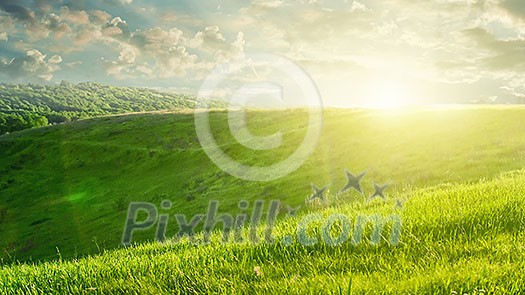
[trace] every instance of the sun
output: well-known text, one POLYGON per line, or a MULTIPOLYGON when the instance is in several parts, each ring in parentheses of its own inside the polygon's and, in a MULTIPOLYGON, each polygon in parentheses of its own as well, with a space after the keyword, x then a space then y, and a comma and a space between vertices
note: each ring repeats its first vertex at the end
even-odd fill
POLYGON ((389 109, 400 108, 408 105, 414 102, 412 94, 409 87, 403 81, 397 80, 387 80, 383 81, 375 82, 370 83, 369 92, 366 98, 367 99, 365 105, 370 108, 389 109))

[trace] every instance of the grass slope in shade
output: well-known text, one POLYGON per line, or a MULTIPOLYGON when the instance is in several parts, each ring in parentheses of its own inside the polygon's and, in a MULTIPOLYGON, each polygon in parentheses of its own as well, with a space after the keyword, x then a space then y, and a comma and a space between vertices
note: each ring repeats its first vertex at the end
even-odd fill
MULTIPOLYGON (((213 164, 203 151, 196 137, 193 114, 148 114, 108 117, 79 121, 70 124, 23 131, 0 137, 0 246, 3 262, 57 259, 57 249, 64 260, 119 247, 126 215, 127 204, 131 201, 148 201, 160 205, 161 200, 170 199, 174 206, 165 213, 191 215, 206 212, 209 200, 220 200, 219 212, 236 213, 238 200, 277 199, 292 206, 304 205, 305 198, 311 193, 310 182, 320 186, 329 185, 329 197, 333 198, 346 182, 344 168, 356 173, 367 170, 363 186, 366 196, 372 193, 372 183, 393 183, 386 193, 391 197, 408 198, 415 189, 447 183, 471 183, 498 176, 501 172, 521 169, 525 163, 525 135, 521 131, 525 125, 525 109, 516 107, 502 108, 472 108, 449 110, 413 110, 398 112, 341 110, 327 110, 321 139, 315 152, 301 168, 285 177, 271 182, 248 182, 228 175, 213 164)), ((269 135, 281 129, 284 134, 284 146, 276 150, 256 153, 236 143, 229 131, 226 112, 211 112, 212 132, 222 150, 235 159, 247 164, 267 165, 288 156, 302 141, 308 121, 307 112, 296 110, 279 112, 248 112, 249 129, 260 135, 269 135)), ((153 229, 135 235, 136 241, 152 241, 155 233, 153 229)), ((351 190, 339 197, 351 201, 363 198, 351 190)), ((168 235, 173 235, 178 229, 173 221, 168 227, 168 235)))
MULTIPOLYGON (((377 294, 452 294, 521 293, 525 288, 524 262, 525 216, 525 171, 516 171, 492 179, 469 184, 441 185, 414 190, 400 213, 403 219, 403 230, 401 242, 397 247, 391 247, 383 240, 377 247, 365 243, 355 246, 349 243, 333 248, 321 243, 309 248, 296 243, 291 245, 215 244, 204 246, 192 246, 187 243, 171 244, 148 244, 107 252, 102 255, 75 260, 5 266, 0 271, 0 290, 4 293, 49 293, 58 294, 81 293, 111 294, 116 293, 145 294, 175 293, 180 294, 222 293, 321 294, 377 294)), ((353 203, 319 211, 325 215, 336 212, 352 217, 360 213, 368 214, 371 209, 361 204, 353 203)), ((298 218, 280 220, 276 230, 276 236, 292 233, 298 218)), ((392 202, 375 204, 374 212, 392 212, 392 202)))

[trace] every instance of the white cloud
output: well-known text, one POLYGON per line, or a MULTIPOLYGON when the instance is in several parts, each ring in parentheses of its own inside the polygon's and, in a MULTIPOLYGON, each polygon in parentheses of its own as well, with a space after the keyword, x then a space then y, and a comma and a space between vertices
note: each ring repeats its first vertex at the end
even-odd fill
POLYGON ((190 40, 190 46, 197 48, 201 48, 205 50, 214 51, 223 49, 227 46, 226 41, 224 37, 220 31, 218 26, 207 26, 204 30, 199 32, 195 34, 194 38, 190 40))
POLYGON ((256 0, 252 2, 253 5, 258 6, 270 8, 275 8, 281 6, 283 3, 283 1, 279 0, 256 0))
MULTIPOLYGON (((187 79, 200 79, 204 73, 208 71, 217 64, 229 59, 240 56, 244 53, 245 42, 243 33, 239 32, 232 42, 226 39, 217 26, 209 26, 198 32, 191 38, 186 37, 179 28, 164 29, 157 27, 131 32, 129 40, 122 40, 118 42, 120 49, 118 59, 106 61, 106 70, 107 74, 121 79, 133 77, 142 77, 150 79, 159 78, 183 77, 187 79)), ((122 23, 119 19, 113 23, 122 23)))
POLYGON ((61 56, 57 55, 53 55, 53 56, 49 58, 48 63, 53 64, 58 64, 62 62, 63 61, 61 56))
POLYGON ((132 46, 124 46, 124 47, 121 51, 119 57, 119 61, 126 64, 131 64, 135 62, 136 57, 136 53, 132 46))
POLYGON ((94 10, 90 12, 90 14, 95 23, 101 24, 105 24, 111 19, 111 15, 108 13, 104 11, 98 10, 94 10))
POLYGON ((128 77, 159 78, 182 77, 186 75, 187 71, 195 67, 197 56, 189 53, 184 45, 185 41, 182 31, 176 28, 165 30, 157 27, 141 31, 132 32, 129 42, 123 41, 119 43, 121 48, 117 61, 109 61, 105 64, 108 75, 114 76, 119 79, 130 78, 128 77))
POLYGON ((355 11, 369 11, 370 9, 363 4, 359 2, 355 1, 353 1, 351 5, 351 7, 350 11, 354 12, 355 11))
POLYGON ((209 26, 198 32, 189 42, 190 47, 212 54, 216 63, 220 63, 226 60, 238 57, 244 53, 245 41, 243 32, 238 32, 234 41, 230 42, 223 36, 218 26, 209 26))
POLYGON ((73 11, 68 8, 65 6, 61 8, 60 13, 60 17, 64 20, 72 24, 79 25, 86 25, 90 23, 89 16, 87 12, 83 10, 73 11))
POLYGON ((142 50, 149 51, 155 53, 159 51, 167 51, 174 47, 183 45, 184 40, 182 31, 176 28, 172 28, 168 30, 164 30, 158 27, 147 29, 148 30, 134 32, 131 37, 130 42, 137 47, 142 50))
POLYGON ((62 62, 62 58, 60 56, 56 55, 46 60, 46 55, 35 49, 27 51, 25 56, 14 58, 10 60, 2 59, 0 61, 0 68, 2 72, 14 78, 26 78, 36 77, 42 80, 49 81, 53 78, 53 73, 60 68, 58 64, 62 62))
MULTIPOLYGON (((184 15, 177 11, 164 10, 151 4, 143 4, 139 7, 125 7, 150 21, 157 17, 154 25, 130 31, 129 22, 132 28, 141 27, 142 20, 128 19, 99 10, 81 10, 72 5, 65 7, 23 8, 20 3, 11 13, 0 13, 0 42, 8 41, 11 47, 24 53, 38 47, 38 52, 59 53, 68 61, 68 53, 75 50, 82 51, 98 47, 96 54, 103 52, 105 69, 109 75, 120 78, 141 78, 153 79, 177 77, 182 81, 190 81, 201 78, 214 66, 224 61, 244 54, 248 50, 277 52, 296 60, 315 76, 326 82, 365 76, 372 80, 391 76, 400 71, 415 82, 451 84, 472 84, 491 79, 503 85, 500 90, 508 95, 517 95, 524 92, 518 85, 518 79, 525 71, 525 63, 521 58, 525 52, 525 2, 518 0, 434 0, 425 1, 405 0, 349 0, 341 1, 319 0, 254 0, 247 4, 222 4, 221 9, 202 7, 201 17, 184 15)), ((48 59, 33 53, 10 60, 2 60, 2 70, 8 69, 11 76, 21 76, 21 72, 46 79, 52 76, 61 59, 53 56, 48 59), (29 65, 24 69, 22 59, 29 65)), ((343 94, 352 95, 350 87, 342 87, 343 83, 334 82, 343 94)), ((113 4, 132 4, 132 0, 108 0, 113 4)), ((498 101, 504 97, 498 94, 498 101)))
POLYGON ((114 17, 109 23, 113 26, 117 26, 122 23, 122 24, 126 24, 126 20, 125 22, 121 17, 116 16, 118 17, 114 17))

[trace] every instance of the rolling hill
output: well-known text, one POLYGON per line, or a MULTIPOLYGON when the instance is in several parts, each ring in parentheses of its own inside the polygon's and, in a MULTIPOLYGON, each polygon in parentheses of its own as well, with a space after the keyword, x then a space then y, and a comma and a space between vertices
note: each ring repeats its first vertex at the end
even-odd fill
MULTIPOLYGON (((261 292, 287 291, 293 293, 324 291, 335 293, 347 291, 385 293, 497 292, 522 290, 523 240, 525 223, 523 174, 525 138, 519 131, 525 122, 525 107, 489 107, 435 108, 404 110, 325 110, 322 136, 314 153, 298 170, 281 179, 268 182, 254 182, 237 179, 222 171, 209 160, 198 141, 192 114, 183 112, 108 116, 18 132, 0 136, 0 196, 0 232, 4 266, 0 271, 0 289, 47 293, 112 292, 159 293, 243 292, 249 286, 257 286, 261 292), (154 241, 156 227, 134 234, 135 246, 119 249, 129 201, 151 202, 160 208, 162 200, 170 200, 173 206, 164 213, 192 215, 206 212, 210 200, 218 200, 220 213, 239 213, 238 201, 245 200, 249 202, 278 200, 292 207, 301 206, 298 218, 279 211, 275 233, 278 238, 275 244, 230 243, 195 246, 188 242, 144 243, 154 241), (395 247, 382 240, 378 246, 363 244, 332 247, 321 243, 314 246, 289 245, 281 239, 285 234, 293 235, 302 217, 312 212, 327 216, 334 213, 346 214, 352 219, 360 214, 399 214, 403 224, 401 243, 395 247), (366 171, 362 195, 353 190, 338 193, 346 183, 345 168, 354 173, 366 171), (311 184, 327 188, 328 203, 310 204, 305 201, 312 193, 311 184), (385 202, 365 200, 373 193, 373 184, 388 184, 385 202)), ((210 113, 211 128, 219 146, 230 156, 248 164, 268 164, 287 157, 301 141, 306 131, 307 113, 303 110, 253 111, 248 113, 249 128, 262 135, 281 130, 284 135, 283 147, 272 151, 253 152, 237 143, 228 130, 227 112, 216 111, 210 113)), ((167 226, 167 237, 173 236, 178 229, 173 218, 167 226)))

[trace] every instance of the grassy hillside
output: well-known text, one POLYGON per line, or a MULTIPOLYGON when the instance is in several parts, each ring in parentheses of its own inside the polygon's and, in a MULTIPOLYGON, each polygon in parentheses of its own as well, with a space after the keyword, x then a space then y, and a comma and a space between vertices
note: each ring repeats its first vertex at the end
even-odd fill
MULTIPOLYGON (((237 293, 242 294, 262 293, 269 294, 396 294, 518 294, 525 289, 525 276, 522 270, 525 265, 523 242, 525 238, 525 173, 521 171, 470 184, 441 185, 413 190, 403 209, 396 209, 403 218, 402 242, 396 248, 383 241, 376 247, 364 242, 356 246, 346 243, 333 248, 322 243, 309 247, 295 243, 287 247, 280 242, 272 245, 232 244, 226 245, 215 243, 209 245, 193 246, 187 242, 141 245, 82 259, 50 262, 33 265, 15 265, 3 267, 0 271, 0 291, 7 293, 21 292, 65 294, 76 293, 114 294, 118 293, 141 294, 237 293)), ((361 213, 367 214, 371 211, 383 213, 393 211, 391 203, 374 206, 352 203, 320 210, 324 216, 336 212, 353 218, 361 213)), ((298 219, 290 218, 280 222, 276 230, 276 237, 293 234, 298 219)))
MULTIPOLYGON (((125 221, 127 205, 132 201, 148 201, 159 205, 165 199, 173 201, 169 214, 188 214, 205 213, 210 199, 221 201, 219 212, 238 212, 237 202, 241 199, 249 201, 278 199, 291 206, 302 205, 306 211, 305 200, 311 193, 310 183, 329 186, 329 199, 338 200, 338 204, 361 202, 373 192, 372 183, 391 183, 386 192, 390 203, 397 198, 404 200, 412 197, 416 190, 436 185, 477 183, 481 179, 492 179, 503 172, 522 169, 525 162, 525 136, 519 131, 525 124, 525 109, 516 107, 494 108, 434 109, 398 111, 327 110, 321 139, 315 152, 301 168, 286 177, 270 182, 249 182, 229 176, 214 165, 203 152, 195 134, 193 115, 184 113, 146 114, 106 117, 80 121, 69 124, 28 130, 0 137, 0 219, 0 245, 3 262, 79 257, 119 246, 125 221), (353 191, 337 194, 346 182, 345 167, 354 173, 368 171, 363 183, 365 197, 353 191)), ((221 148, 234 158, 249 164, 268 164, 288 156, 303 139, 308 114, 299 110, 277 112, 254 111, 248 114, 251 129, 260 134, 271 134, 278 130, 284 131, 284 146, 276 150, 256 153, 235 142, 227 128, 227 112, 211 113, 212 130, 221 148)), ((154 228, 135 235, 135 241, 152 241, 156 232, 154 228)), ((173 221, 168 227, 168 237, 178 230, 173 221)), ((448 220, 453 228, 455 220, 448 220)))

